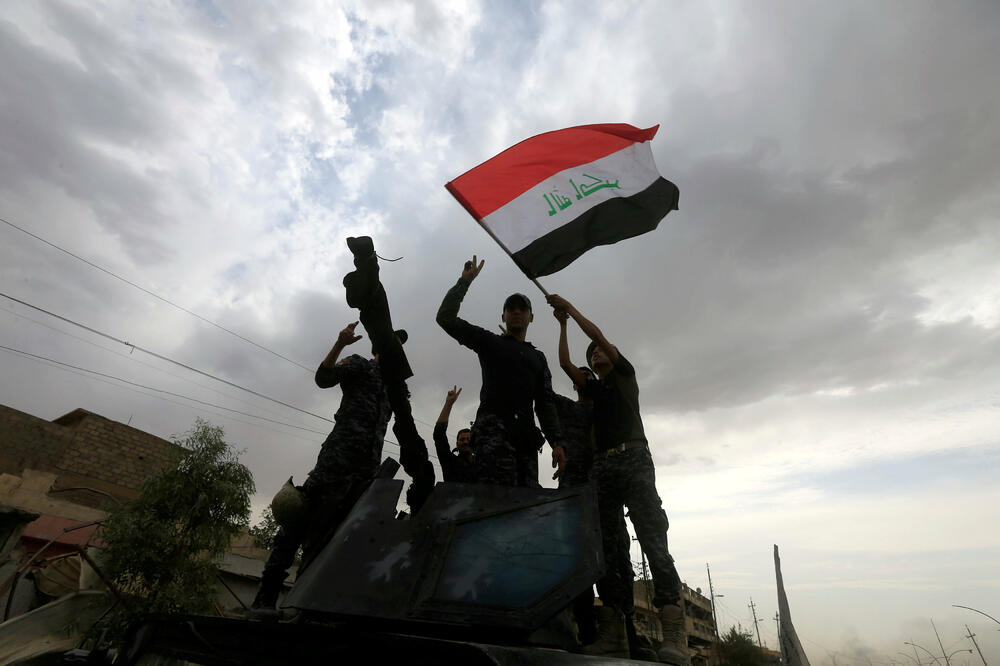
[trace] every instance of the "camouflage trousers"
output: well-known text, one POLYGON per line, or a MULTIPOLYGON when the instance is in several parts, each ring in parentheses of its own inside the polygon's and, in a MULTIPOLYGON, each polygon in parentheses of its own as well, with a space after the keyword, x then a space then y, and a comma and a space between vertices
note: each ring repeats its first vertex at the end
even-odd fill
MULTIPOLYGON (((602 602, 620 609, 630 621, 635 612, 633 588, 634 573, 630 557, 631 539, 627 530, 623 510, 618 510, 617 515, 618 519, 616 527, 612 528, 614 533, 613 540, 616 545, 616 553, 614 558, 606 557, 606 566, 608 573, 598 584, 602 602), (607 602, 608 594, 615 599, 614 604, 607 602)), ((592 642, 596 637, 596 618, 594 612, 594 592, 593 585, 573 601, 571 606, 578 626, 580 642, 584 644, 592 642)), ((602 538, 607 530, 602 524, 602 538)), ((561 484, 560 488, 567 487, 561 484)))
POLYGON ((279 587, 286 578, 300 546, 304 549, 299 570, 300 574, 319 552, 346 516, 371 480, 357 477, 343 477, 336 485, 321 495, 322 503, 308 502, 309 515, 301 524, 292 528, 280 527, 275 536, 271 553, 265 565, 261 578, 262 586, 279 587))
MULTIPOLYGON (((614 531, 618 554, 613 558, 606 558, 607 570, 615 566, 614 590, 632 590, 634 575, 630 557, 631 539, 627 529, 623 510, 619 508, 615 527, 610 529, 614 531)), ((575 447, 567 452, 567 466, 559 480, 559 489, 578 487, 588 482, 590 478, 593 456, 592 451, 575 447)), ((578 625, 581 643, 590 643, 596 637, 596 622, 593 611, 594 603, 594 593, 592 587, 574 600, 572 607, 578 625)), ((617 606, 626 616, 631 617, 634 613, 634 594, 616 593, 620 601, 617 606)), ((602 536, 609 528, 602 523, 602 536)), ((608 584, 602 584, 606 590, 608 584)))
POLYGON ((593 458, 593 454, 589 447, 575 444, 566 444, 564 448, 567 458, 565 469, 559 479, 558 485, 560 489, 580 486, 589 481, 593 458))
POLYGON ((681 583, 668 548, 667 535, 669 524, 655 485, 655 472, 649 448, 639 448, 605 456, 596 455, 591 477, 596 481, 603 542, 608 574, 598 583, 598 591, 604 603, 625 611, 633 599, 632 580, 625 580, 626 566, 632 570, 627 548, 623 552, 621 537, 622 509, 627 507, 636 535, 649 563, 654 589, 653 604, 658 607, 679 602, 681 583))
POLYGON ((479 483, 524 487, 539 487, 538 478, 538 450, 532 445, 516 441, 507 424, 501 417, 489 414, 478 415, 472 427, 471 440, 476 462, 476 476, 479 483))
POLYGON ((377 468, 371 466, 371 434, 360 441, 350 441, 341 433, 330 433, 322 447, 315 466, 300 489, 307 501, 309 515, 298 525, 290 529, 281 526, 276 534, 271 554, 265 565, 261 580, 264 586, 281 586, 300 546, 303 548, 302 569, 312 560, 326 542, 329 535, 336 529, 373 478, 377 468))

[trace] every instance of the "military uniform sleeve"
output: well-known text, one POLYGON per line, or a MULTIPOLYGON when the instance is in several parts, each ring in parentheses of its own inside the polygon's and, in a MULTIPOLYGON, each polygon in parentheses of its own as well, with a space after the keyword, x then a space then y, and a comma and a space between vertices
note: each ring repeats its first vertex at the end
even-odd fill
POLYGON ((447 333, 461 344, 478 352, 494 335, 482 328, 472 324, 458 317, 461 303, 471 283, 459 277, 457 282, 446 294, 437 313, 436 321, 447 333))
POLYGON ((315 375, 315 381, 318 387, 323 388, 329 388, 335 386, 344 380, 349 380, 365 370, 365 364, 364 359, 357 355, 352 355, 338 361, 333 367, 326 366, 321 364, 318 368, 315 375))
POLYGON ((446 433, 448 422, 436 422, 433 431, 433 438, 437 455, 442 469, 442 474, 448 474, 452 456, 446 433))
POLYGON ((546 439, 552 447, 563 445, 563 437, 557 412, 551 382, 551 374, 542 354, 543 362, 542 375, 539 389, 536 393, 535 400, 535 411, 542 431, 546 439))

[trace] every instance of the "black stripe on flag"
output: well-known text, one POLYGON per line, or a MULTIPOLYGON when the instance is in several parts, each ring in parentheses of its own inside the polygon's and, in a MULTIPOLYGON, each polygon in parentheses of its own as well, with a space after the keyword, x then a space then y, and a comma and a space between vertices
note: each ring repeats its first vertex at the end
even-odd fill
POLYGON ((679 189, 672 182, 660 177, 646 189, 630 197, 614 198, 595 206, 570 222, 540 237, 512 255, 515 261, 529 277, 539 277, 555 273, 568 265, 591 248, 615 243, 653 230, 670 211, 678 209, 679 189))

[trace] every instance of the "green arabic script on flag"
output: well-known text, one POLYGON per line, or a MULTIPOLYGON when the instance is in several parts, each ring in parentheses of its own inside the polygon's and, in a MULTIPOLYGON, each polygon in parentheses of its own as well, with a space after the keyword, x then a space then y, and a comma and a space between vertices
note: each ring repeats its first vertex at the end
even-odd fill
MULTIPOLYGON (((569 178, 569 183, 574 189, 576 193, 576 200, 580 200, 599 190, 607 188, 621 188, 618 178, 613 182, 607 179, 603 180, 597 177, 585 173, 581 175, 591 182, 584 182, 580 177, 581 185, 577 185, 573 178, 569 178)), ((548 194, 543 195, 544 199, 550 207, 547 215, 552 216, 572 205, 572 200, 558 193, 558 187, 556 187, 548 194)))
POLYGON ((591 248, 616 243, 654 230, 668 213, 677 209, 679 188, 658 173, 650 144, 659 126, 641 129, 624 123, 577 126, 536 135, 507 149, 446 184, 448 191, 510 256, 530 279, 558 272, 591 248))

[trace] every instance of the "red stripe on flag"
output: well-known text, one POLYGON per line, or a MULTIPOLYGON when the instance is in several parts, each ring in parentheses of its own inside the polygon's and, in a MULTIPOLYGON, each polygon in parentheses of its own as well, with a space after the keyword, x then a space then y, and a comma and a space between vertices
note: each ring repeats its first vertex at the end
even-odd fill
POLYGON ((446 184, 446 188, 475 219, 480 220, 542 181, 568 168, 589 163, 623 149, 632 144, 651 140, 657 132, 659 125, 644 130, 621 122, 578 126, 537 135, 518 143, 446 184))

